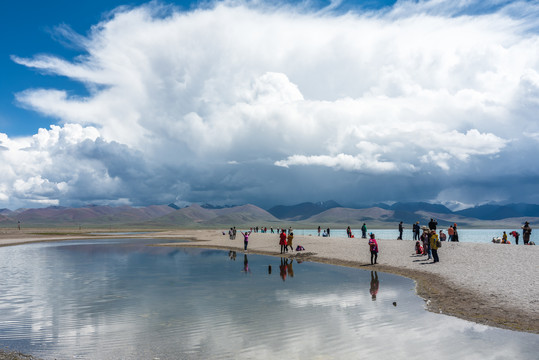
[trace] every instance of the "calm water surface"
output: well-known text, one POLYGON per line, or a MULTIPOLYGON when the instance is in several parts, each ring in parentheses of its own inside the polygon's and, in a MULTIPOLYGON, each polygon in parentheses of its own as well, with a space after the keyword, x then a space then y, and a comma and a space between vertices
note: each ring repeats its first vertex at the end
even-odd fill
POLYGON ((414 281, 390 274, 306 262, 302 263, 276 258, 224 251, 144 246, 152 240, 91 240, 87 241, 33 244, 0 248, 0 345, 48 359, 215 359, 223 358, 262 359, 348 359, 369 358, 392 359, 428 358, 447 359, 536 359, 539 348, 539 336, 493 328, 425 311, 423 301, 414 294, 414 281))

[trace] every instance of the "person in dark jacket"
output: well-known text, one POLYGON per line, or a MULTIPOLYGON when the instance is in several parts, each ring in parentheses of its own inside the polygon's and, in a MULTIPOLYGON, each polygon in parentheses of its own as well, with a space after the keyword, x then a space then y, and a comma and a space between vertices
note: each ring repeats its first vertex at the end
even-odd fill
POLYGON ((428 224, 429 230, 431 230, 432 232, 432 230, 436 231, 437 224, 438 224, 436 220, 432 218, 431 218, 429 223, 428 224))

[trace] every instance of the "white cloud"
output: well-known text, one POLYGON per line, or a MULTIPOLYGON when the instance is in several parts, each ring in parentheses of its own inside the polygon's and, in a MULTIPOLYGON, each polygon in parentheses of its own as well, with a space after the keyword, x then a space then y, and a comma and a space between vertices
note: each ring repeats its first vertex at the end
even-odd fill
POLYGON ((382 172, 388 172, 397 171, 396 163, 380 161, 376 158, 372 159, 364 158, 360 156, 353 156, 340 153, 335 156, 320 155, 322 156, 310 156, 294 155, 289 157, 285 160, 275 162, 275 165, 279 166, 288 167, 292 165, 317 165, 338 168, 336 169, 351 170, 355 170, 375 173, 382 172))
MULTIPOLYGON (((528 152, 536 152, 539 126, 530 115, 538 112, 539 39, 535 17, 516 16, 527 4, 499 5, 499 10, 478 16, 459 14, 481 3, 472 1, 399 1, 394 7, 377 12, 335 14, 331 7, 320 13, 292 7, 270 7, 260 3, 221 3, 209 8, 163 14, 155 3, 132 9, 124 9, 93 27, 87 37, 68 36, 87 52, 73 60, 64 60, 48 55, 27 59, 13 57, 18 63, 83 82, 90 94, 76 97, 66 90, 33 89, 17 94, 17 100, 25 106, 60 120, 63 126, 41 131, 32 139, 3 139, 0 145, 10 150, 0 152, 8 177, 2 180, 4 197, 15 196, 15 182, 41 179, 51 186, 46 192, 66 201, 78 191, 93 196, 77 186, 88 186, 80 177, 96 181, 94 198, 131 198, 134 203, 180 197, 185 201, 212 200, 249 201, 261 187, 284 198, 281 187, 267 188, 270 179, 289 179, 290 185, 311 166, 331 168, 319 176, 331 180, 335 170, 351 174, 344 184, 355 188, 358 174, 377 176, 387 174, 413 176, 439 167, 463 187, 470 168, 484 167, 492 170, 502 165, 495 157, 519 161, 523 149, 509 145, 526 133, 528 152), (229 190, 246 181, 252 188, 229 190), (141 174, 152 178, 139 187, 141 174), (61 169, 55 175, 49 169, 54 165, 61 169), (28 146, 32 152, 12 146, 28 146), (257 164, 256 174, 249 168, 257 164), (234 158, 234 167, 226 166, 234 158)), ((378 201, 385 201, 386 192, 380 188, 378 201)), ((328 191, 324 198, 338 197, 340 193, 328 191)), ((511 189, 501 189, 502 196, 511 197, 511 189)), ((36 193, 43 194, 45 189, 34 186, 36 193)), ((305 198, 320 193, 313 189, 305 198)))

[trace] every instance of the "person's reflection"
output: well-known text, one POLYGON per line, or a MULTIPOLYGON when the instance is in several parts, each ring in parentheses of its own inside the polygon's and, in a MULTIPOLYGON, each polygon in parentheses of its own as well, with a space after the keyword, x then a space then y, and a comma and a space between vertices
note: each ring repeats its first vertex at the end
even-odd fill
POLYGON ((272 269, 271 265, 268 265, 268 275, 271 275, 272 271, 272 269))
POLYGON ((229 251, 229 258, 234 261, 236 260, 236 251, 229 251))
POLYGON ((281 256, 281 265, 279 266, 280 272, 280 276, 284 282, 286 280, 287 272, 288 259, 286 258, 282 258, 281 256))
POLYGON ((246 274, 251 272, 249 268, 247 254, 244 254, 244 266, 243 270, 246 274))
POLYGON ((288 264, 287 265, 288 274, 291 278, 294 277, 294 273, 292 265, 293 263, 293 259, 290 259, 290 263, 288 264))
POLYGON ((372 297, 372 301, 374 301, 376 300, 376 296, 379 288, 379 282, 378 278, 377 273, 376 271, 371 271, 371 272, 370 293, 372 297))

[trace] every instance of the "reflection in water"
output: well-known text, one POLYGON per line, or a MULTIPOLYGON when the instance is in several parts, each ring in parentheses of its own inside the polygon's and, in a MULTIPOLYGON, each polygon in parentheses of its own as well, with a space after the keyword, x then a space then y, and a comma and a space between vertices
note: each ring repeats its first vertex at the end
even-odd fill
POLYGON ((379 288, 379 284, 378 275, 376 271, 371 271, 371 272, 370 293, 373 301, 377 300, 376 299, 376 296, 378 292, 379 288))
POLYGON ((293 265, 293 261, 295 260, 291 259, 290 258, 290 262, 287 265, 288 276, 289 274, 290 278, 293 278, 294 276, 293 265))
POLYGON ((288 260, 288 258, 283 258, 282 256, 280 260, 281 262, 279 267, 280 271, 280 276, 283 281, 285 281, 287 276, 288 260))
POLYGON ((244 264, 243 271, 245 274, 250 273, 250 271, 248 261, 247 254, 244 254, 244 264))
POLYGON ((159 359, 254 358, 271 359, 283 357, 297 359, 326 358, 334 359, 353 358, 409 359, 436 353, 436 359, 531 359, 536 357, 538 336, 492 328, 425 311, 422 300, 415 295, 413 280, 383 273, 377 274, 355 269, 305 262, 293 269, 291 260, 252 255, 244 257, 243 269, 248 265, 250 277, 241 274, 232 254, 218 250, 165 248, 123 243, 109 245, 92 242, 38 244, 0 248, 0 347, 6 346, 47 359, 159 359), (383 291, 377 293, 376 302, 364 289, 375 286, 376 279, 383 282, 383 291), (279 276, 267 276, 269 264, 279 266, 279 276), (398 299, 399 307, 392 306, 398 299))

